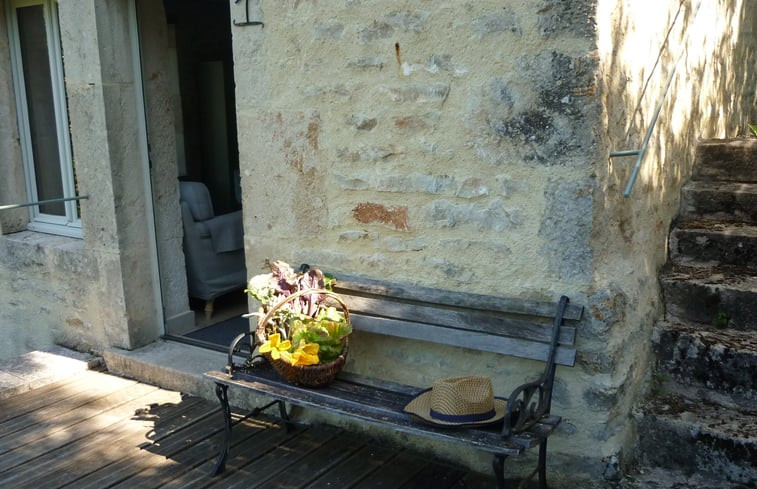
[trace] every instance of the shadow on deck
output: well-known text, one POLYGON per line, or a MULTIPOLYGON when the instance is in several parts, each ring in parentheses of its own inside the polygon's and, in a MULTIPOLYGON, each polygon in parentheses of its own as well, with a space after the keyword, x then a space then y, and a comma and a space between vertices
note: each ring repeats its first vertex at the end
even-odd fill
POLYGON ((242 413, 234 413, 238 424, 234 429, 231 450, 225 473, 215 477, 208 476, 222 440, 223 420, 216 403, 100 372, 85 371, 74 376, 0 401, 0 487, 45 489, 66 487, 71 488, 268 488, 490 488, 494 486, 493 477, 470 472, 395 446, 390 446, 328 426, 301 426, 289 432, 272 417, 244 418, 242 413))

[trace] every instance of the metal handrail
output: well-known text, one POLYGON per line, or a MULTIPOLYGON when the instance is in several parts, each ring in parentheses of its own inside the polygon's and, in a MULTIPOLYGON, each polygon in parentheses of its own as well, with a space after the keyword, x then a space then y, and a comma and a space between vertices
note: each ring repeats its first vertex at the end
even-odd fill
POLYGON ((14 204, 4 205, 0 206, 0 211, 25 207, 41 205, 53 203, 70 201, 77 200, 82 200, 89 199, 89 195, 84 195, 82 196, 71 197, 63 198, 58 198, 39 201, 23 203, 19 204, 14 204))
MULTIPOLYGON (((661 98, 655 110, 649 127, 643 140, 640 148, 633 150, 614 151, 609 154, 610 158, 614 157, 637 156, 635 164, 624 191, 624 197, 628 198, 634 185, 641 167, 642 160, 645 154, 654 129, 659 116, 668 93, 680 61, 685 53, 689 35, 689 29, 687 28, 681 51, 674 64, 666 84, 661 98)), ((691 24, 694 22, 699 12, 702 2, 700 1, 697 5, 691 24)))

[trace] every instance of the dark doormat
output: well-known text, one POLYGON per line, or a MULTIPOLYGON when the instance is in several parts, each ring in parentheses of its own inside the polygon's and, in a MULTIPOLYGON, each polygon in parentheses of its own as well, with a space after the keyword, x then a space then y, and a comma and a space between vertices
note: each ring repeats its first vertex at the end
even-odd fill
POLYGON ((242 333, 249 331, 250 325, 249 319, 237 316, 186 334, 185 336, 194 339, 222 346, 228 348, 235 337, 242 333))

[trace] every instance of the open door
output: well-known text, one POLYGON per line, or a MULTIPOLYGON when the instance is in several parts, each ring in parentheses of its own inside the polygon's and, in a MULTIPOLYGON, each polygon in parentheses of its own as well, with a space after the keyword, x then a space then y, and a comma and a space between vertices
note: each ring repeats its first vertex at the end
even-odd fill
POLYGON ((143 54, 142 72, 148 100, 148 132, 150 136, 153 180, 153 198, 158 226, 158 245, 167 337, 225 349, 236 334, 249 328, 249 320, 240 317, 248 307, 244 292, 247 276, 245 268, 242 228, 231 37, 230 4, 225 0, 136 0, 140 8, 140 36, 143 54), (173 152, 156 146, 165 141, 172 141, 173 152), (161 161, 153 161, 160 151, 164 151, 161 161), (151 92, 153 96, 153 111, 149 110, 151 92))

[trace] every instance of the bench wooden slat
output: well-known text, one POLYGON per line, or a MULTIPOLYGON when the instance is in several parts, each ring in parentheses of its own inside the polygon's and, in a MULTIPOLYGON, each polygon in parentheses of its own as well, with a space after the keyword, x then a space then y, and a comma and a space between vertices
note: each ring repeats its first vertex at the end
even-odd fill
MULTIPOLYGON (((455 306, 517 314, 521 314, 545 317, 554 317, 555 309, 555 303, 517 299, 480 294, 475 294, 442 290, 427 287, 415 286, 371 280, 353 276, 339 274, 334 288, 338 293, 346 295, 361 295, 369 294, 443 305, 455 306)), ((580 320, 583 313, 583 307, 579 305, 568 304, 564 316, 567 320, 580 320)))
POLYGON ((420 389, 418 387, 410 386, 389 381, 382 379, 378 379, 364 376, 344 371, 339 373, 339 379, 347 382, 361 384, 374 390, 387 390, 405 395, 409 397, 415 396, 420 389))
MULTIPOLYGON (((363 400, 375 391, 372 386, 351 383, 339 378, 327 387, 316 389, 299 388, 279 379, 271 369, 269 372, 256 372, 254 377, 238 372, 233 378, 226 374, 218 371, 206 372, 205 376, 220 384, 245 388, 303 407, 315 407, 384 426, 391 425, 395 431, 413 434, 419 434, 438 439, 463 444, 493 453, 516 455, 548 436, 556 427, 561 418, 554 416, 549 416, 526 432, 516 435, 509 441, 503 441, 498 428, 478 429, 448 429, 420 423, 397 408, 395 399, 384 405, 386 398, 394 398, 394 396, 379 395, 368 404, 363 400), (355 399, 350 397, 349 392, 359 393, 355 399)), ((404 398, 403 404, 412 397, 401 393, 395 393, 404 398)))
MULTIPOLYGON (((467 330, 544 342, 551 342, 552 323, 539 323, 503 317, 496 317, 489 313, 470 311, 449 310, 442 308, 395 302, 364 297, 350 296, 343 297, 351 313, 363 313, 368 315, 438 325, 463 330, 467 330)), ((576 331, 575 327, 563 326, 560 331, 559 344, 570 346, 574 344, 576 331)), ((428 341, 434 341, 432 336, 428 341)))
MULTIPOLYGON (((513 338, 494 336, 487 334, 444 328, 418 323, 409 323, 399 320, 351 314, 352 325, 355 330, 425 341, 432 341, 437 343, 508 355, 515 357, 535 360, 546 361, 549 355, 550 346, 548 344, 513 338)), ((575 361, 575 348, 557 347, 555 359, 556 364, 573 367, 575 361)))
POLYGON ((561 417, 552 415, 548 415, 541 422, 531 427, 528 431, 514 435, 511 439, 512 442, 526 449, 531 448, 539 444, 542 440, 550 435, 561 421, 561 417))
MULTIPOLYGON (((225 413, 229 413, 227 389, 233 387, 252 391, 305 408, 314 408, 389 428, 397 432, 418 435, 475 448, 495 454, 493 465, 498 488, 504 486, 501 455, 516 455, 529 448, 541 445, 560 423, 561 417, 549 414, 556 364, 573 367, 576 359, 576 322, 583 316, 583 307, 571 304, 565 295, 555 302, 528 301, 344 277, 340 277, 334 290, 345 300, 354 331, 504 355, 499 360, 505 362, 508 356, 544 362, 539 380, 520 384, 502 398, 511 400, 504 414, 504 423, 497 426, 453 429, 424 422, 404 412, 404 406, 423 389, 343 372, 329 385, 314 389, 292 385, 279 376, 266 361, 249 368, 235 366, 230 353, 227 372, 206 372, 205 376, 215 381, 218 395, 225 413), (564 323, 574 321, 569 327, 564 323)), ((214 472, 222 469, 227 453, 231 429, 227 415, 226 446, 219 455, 214 472)), ((539 450, 539 466, 545 466, 546 450, 539 450)), ((282 415, 286 419, 283 403, 278 402, 282 415)), ((356 340, 374 340, 359 335, 356 340)))

